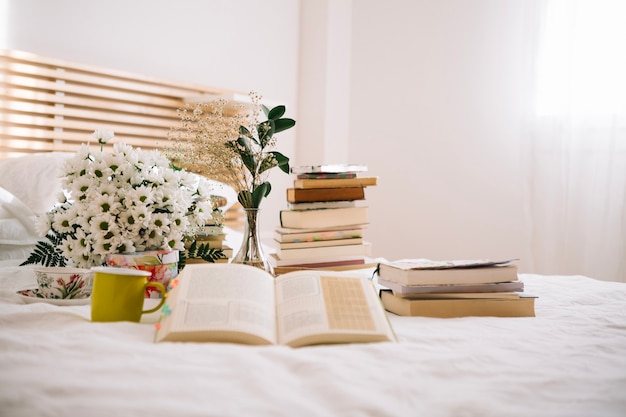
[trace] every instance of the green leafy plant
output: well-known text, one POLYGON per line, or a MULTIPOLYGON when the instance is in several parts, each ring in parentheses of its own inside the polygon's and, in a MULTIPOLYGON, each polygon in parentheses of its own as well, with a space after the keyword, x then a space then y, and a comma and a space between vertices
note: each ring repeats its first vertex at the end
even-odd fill
POLYGON ((295 127, 296 121, 285 116, 286 108, 283 104, 271 109, 260 103, 261 97, 254 93, 250 93, 252 104, 251 114, 244 105, 239 105, 220 99, 205 103, 189 104, 186 108, 178 110, 181 121, 180 125, 173 128, 168 135, 169 139, 176 142, 168 151, 169 156, 189 170, 232 185, 238 193, 238 200, 244 208, 259 208, 262 200, 271 193, 271 184, 267 179, 271 169, 277 167, 285 173, 289 173, 289 158, 276 150, 276 134, 295 127), (261 120, 261 115, 265 115, 265 120, 261 120))
POLYGON ((52 230, 45 236, 46 240, 41 240, 37 242, 34 249, 29 256, 20 266, 35 264, 39 264, 48 267, 58 266, 63 267, 67 265, 67 260, 59 248, 64 237, 56 231, 52 230))
POLYGON ((214 263, 215 261, 224 257, 222 249, 211 248, 209 244, 205 243, 198 244, 195 240, 185 251, 181 251, 179 255, 179 260, 178 267, 180 271, 185 267, 188 259, 198 258, 202 259, 207 262, 214 263))
POLYGON ((263 113, 267 116, 267 120, 257 124, 252 130, 243 125, 239 126, 239 137, 235 140, 226 143, 239 157, 247 172, 244 174, 246 187, 238 191, 238 201, 246 208, 258 208, 263 198, 268 196, 271 191, 271 184, 265 180, 265 174, 269 170, 278 166, 284 173, 289 173, 289 158, 279 152, 265 150, 273 145, 273 135, 293 127, 296 123, 293 119, 281 117, 285 114, 286 106, 280 105, 270 110, 262 104, 263 113))

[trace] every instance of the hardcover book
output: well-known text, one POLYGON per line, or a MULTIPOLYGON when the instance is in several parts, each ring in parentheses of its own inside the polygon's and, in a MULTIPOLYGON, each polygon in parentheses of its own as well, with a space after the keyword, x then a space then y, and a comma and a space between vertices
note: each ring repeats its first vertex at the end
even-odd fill
POLYGON ((292 203, 314 202, 329 201, 343 201, 364 200, 365 198, 364 187, 343 187, 341 188, 325 188, 305 189, 289 188, 286 190, 287 194, 287 202, 292 203))
POLYGON ((376 186, 377 184, 378 177, 354 177, 356 178, 318 179, 296 179, 293 183, 294 188, 301 189, 324 188, 332 188, 359 187, 376 186))
POLYGON ((472 316, 517 317, 535 317, 535 297, 521 295, 517 297, 485 298, 430 299, 408 299, 396 296, 389 290, 384 290, 379 293, 382 303, 387 311, 402 316, 418 316, 440 318, 448 318, 472 316))
POLYGON ((169 293, 155 335, 155 342, 173 341, 226 342, 260 345, 287 345, 293 347, 318 344, 396 341, 395 335, 373 286, 365 277, 359 277, 328 271, 298 271, 275 277, 260 269, 245 265, 221 264, 194 264, 186 266, 175 280, 173 288, 169 293))

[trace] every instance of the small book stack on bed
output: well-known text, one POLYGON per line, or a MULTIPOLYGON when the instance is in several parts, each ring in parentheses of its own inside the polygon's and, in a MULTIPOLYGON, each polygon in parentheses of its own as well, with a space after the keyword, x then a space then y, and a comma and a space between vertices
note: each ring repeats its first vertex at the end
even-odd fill
POLYGON ((366 256, 371 254, 371 244, 363 240, 363 230, 368 224, 367 206, 364 205, 366 186, 377 186, 377 177, 363 176, 368 167, 362 165, 319 165, 313 166, 292 167, 291 172, 296 175, 292 188, 287 189, 288 209, 280 211, 280 227, 275 229, 273 244, 277 252, 269 257, 276 275, 298 269, 329 269, 340 270, 364 267, 366 256))
POLYGON ((534 317, 534 297, 524 294, 524 283, 518 279, 517 266, 511 260, 499 262, 483 260, 432 261, 424 259, 413 259, 380 264, 377 270, 382 303, 388 311, 403 316, 417 316, 445 318, 471 316, 524 317, 534 317))
POLYGON ((208 223, 197 233, 193 242, 186 242, 186 264, 199 263, 228 263, 233 254, 233 249, 225 243, 226 235, 224 228, 224 215, 223 208, 227 203, 226 197, 212 196, 214 205, 212 221, 208 223))

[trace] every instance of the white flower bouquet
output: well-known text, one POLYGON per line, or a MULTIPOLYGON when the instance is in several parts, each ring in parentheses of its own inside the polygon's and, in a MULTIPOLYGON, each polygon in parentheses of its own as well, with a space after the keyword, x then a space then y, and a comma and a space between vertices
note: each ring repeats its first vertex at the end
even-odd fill
POLYGON ((65 264, 65 260, 70 261, 76 266, 84 268, 104 264, 106 255, 116 253, 125 253, 148 250, 184 250, 184 237, 193 235, 212 218, 213 207, 208 184, 200 177, 172 167, 169 160, 158 151, 146 151, 119 143, 115 144, 111 154, 102 150, 102 145, 113 136, 97 130, 94 134, 101 145, 100 151, 92 152, 87 145, 82 145, 75 155, 68 159, 63 166, 62 184, 65 191, 59 198, 59 203, 45 215, 40 217, 37 229, 41 236, 47 236, 55 250, 56 261, 50 261, 39 246, 25 263, 65 264))

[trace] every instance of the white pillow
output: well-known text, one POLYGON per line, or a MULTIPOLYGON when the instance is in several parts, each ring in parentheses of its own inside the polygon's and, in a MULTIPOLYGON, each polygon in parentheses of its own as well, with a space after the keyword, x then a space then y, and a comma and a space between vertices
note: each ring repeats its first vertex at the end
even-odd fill
POLYGON ((60 170, 64 161, 74 153, 51 152, 49 153, 39 153, 0 160, 0 186, 18 198, 36 214, 44 213, 51 209, 56 202, 57 196, 61 189, 61 174, 60 170))
MULTIPOLYGON (((48 153, 39 153, 0 160, 0 186, 10 192, 24 203, 36 214, 44 213, 50 210, 57 201, 57 197, 61 189, 61 169, 64 161, 75 153, 55 152, 48 153)), ((221 209, 225 212, 238 201, 236 191, 229 185, 209 179, 210 188, 214 194, 227 198, 227 205, 221 209)))
POLYGON ((13 194, 1 187, 0 188, 0 260, 26 258, 33 249, 39 237, 37 234, 34 226, 35 216, 28 206, 13 194))

